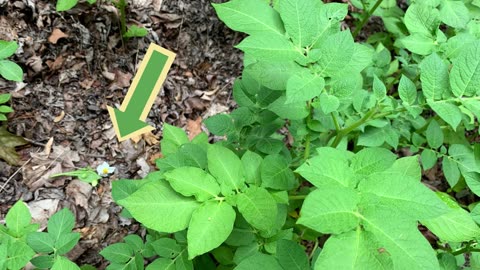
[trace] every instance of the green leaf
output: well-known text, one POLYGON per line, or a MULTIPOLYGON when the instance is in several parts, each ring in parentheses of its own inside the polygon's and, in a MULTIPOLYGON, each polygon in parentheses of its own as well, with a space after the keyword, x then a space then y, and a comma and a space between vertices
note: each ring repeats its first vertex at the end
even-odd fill
POLYGON ((463 2, 461 1, 443 0, 440 9, 440 18, 442 22, 449 26, 456 28, 465 28, 470 20, 469 11, 463 2))
MULTIPOLYGON (((397 213, 405 217, 410 217, 414 220, 433 218, 441 215, 447 212, 446 208, 439 198, 430 190, 416 179, 405 176, 396 172, 391 172, 388 170, 383 172, 372 174, 360 182, 357 189, 362 192, 364 201, 373 202, 376 206, 388 209, 395 208, 397 213)), ((417 162, 415 159, 410 162, 417 162)))
POLYGON ((385 128, 367 127, 364 132, 359 135, 357 144, 362 146, 375 147, 382 146, 384 143, 386 139, 385 128))
POLYGON ((61 256, 58 256, 55 260, 55 261, 51 269, 52 270, 80 270, 80 266, 79 268, 76 264, 65 257, 61 256))
POLYGON ((239 44, 235 46, 237 48, 254 57, 259 60, 267 61, 272 62, 287 62, 292 61, 303 55, 293 45, 286 37, 273 34, 263 34, 261 35, 256 35, 250 36, 246 38, 239 44))
MULTIPOLYGON (((0 40, 0 59, 3 59, 11 56, 15 53, 18 48, 18 44, 14 41, 8 41, 0 40)), ((3 103, 0 99, 0 104, 3 103)))
POLYGON ((121 179, 116 181, 112 181, 112 198, 117 202, 120 200, 124 199, 131 195, 136 191, 144 184, 147 182, 144 180, 133 180, 121 179))
POLYGON ((247 150, 243 155, 241 159, 243 166, 245 171, 246 183, 251 184, 253 184, 260 187, 261 181, 260 166, 263 160, 263 158, 258 154, 254 152, 247 150))
POLYGON ((3 104, 10 100, 11 96, 11 94, 0 94, 0 104, 3 104))
POLYGON ((56 9, 56 11, 60 12, 61 11, 66 11, 72 9, 78 2, 78 0, 57 0, 56 9))
POLYGON ((365 148, 360 151, 353 157, 351 166, 355 174, 364 175, 369 175, 374 173, 383 171, 387 169, 393 165, 396 159, 396 157, 393 153, 386 149, 382 148, 365 148))
POLYGON ((410 105, 411 105, 415 102, 417 94, 415 84, 409 79, 406 76, 402 75, 398 88, 399 95, 402 101, 410 105))
POLYGON ((334 148, 324 147, 317 149, 318 155, 309 159, 295 171, 315 186, 321 188, 325 186, 333 186, 352 187, 356 184, 353 171, 349 166, 349 159, 344 155, 342 151, 334 148))
POLYGON ((0 255, 3 255, 1 250, 2 246, 7 248, 2 252, 7 255, 4 257, 0 256, 0 265, 2 264, 2 260, 6 260, 4 262, 7 267, 3 269, 21 269, 34 257, 35 253, 25 242, 21 241, 16 241, 11 244, 0 244, 0 255))
POLYGON ((236 31, 244 32, 250 35, 268 33, 283 36, 284 32, 283 24, 278 13, 269 6, 265 1, 251 0, 234 0, 221 4, 212 4, 216 11, 219 18, 230 28, 236 31))
POLYGON ((391 208, 385 209, 372 205, 362 210, 363 220, 363 225, 366 231, 372 232, 375 236, 383 251, 391 256, 394 265, 393 269, 416 269, 435 270, 439 269, 438 261, 436 258, 435 253, 431 246, 426 239, 418 230, 416 221, 402 219, 396 212, 392 212, 391 208))
POLYGON ((329 114, 329 113, 337 111, 340 105, 340 103, 339 99, 335 96, 326 94, 327 93, 322 93, 319 98, 320 106, 322 107, 320 107, 324 114, 329 114))
POLYGON ((158 258, 155 260, 146 267, 146 270, 155 270, 159 269, 164 270, 176 270, 175 261, 171 259, 165 258, 158 258))
POLYGON ((4 114, 13 112, 13 109, 11 107, 3 105, 0 105, 0 113, 4 113, 4 114))
POLYGON ((300 72, 303 72, 304 68, 293 62, 276 62, 274 63, 261 61, 250 65, 245 68, 243 72, 243 76, 244 78, 246 73, 256 79, 260 84, 273 90, 279 90, 284 91, 287 87, 287 81, 291 76, 300 72))
POLYGON ((234 209, 229 204, 222 202, 209 201, 204 203, 193 213, 187 234, 188 244, 188 251, 189 259, 192 259, 197 256, 205 253, 219 246, 226 240, 232 231, 236 215, 234 209))
POLYGON ((245 172, 242 163, 240 159, 235 153, 228 149, 222 146, 218 145, 210 145, 207 151, 208 165, 209 172, 214 176, 219 184, 221 189, 221 193, 226 196, 232 194, 234 190, 238 191, 240 189, 244 186, 245 178, 245 172))
POLYGON ((124 243, 116 243, 110 245, 103 249, 100 253, 103 257, 111 262, 123 264, 129 261, 134 255, 134 251, 133 250, 128 244, 124 243))
POLYGON ((414 3, 409 6, 406 12, 404 17, 404 21, 405 25, 410 33, 419 33, 427 36, 431 36, 436 30, 440 24, 439 13, 437 9, 421 3, 414 3))
POLYGON ((231 116, 226 114, 217 114, 215 115, 210 117, 205 120, 204 119, 204 123, 210 132, 218 136, 223 136, 227 134, 235 129, 233 122, 233 120, 231 116))
POLYGON ((101 178, 96 171, 91 168, 82 168, 77 170, 63 173, 61 173, 50 175, 50 177, 69 176, 76 177, 81 181, 88 183, 89 183, 93 186, 95 186, 98 184, 98 180, 101 179, 101 178))
POLYGON ((373 91, 377 100, 379 101, 383 100, 386 96, 386 88, 382 81, 374 74, 373 87, 373 91))
POLYGON ((454 161, 454 160, 447 156, 445 156, 442 161, 442 168, 446 179, 449 184, 452 188, 457 184, 460 178, 460 172, 458 168, 457 162, 454 161))
POLYGON ((438 123, 435 119, 432 119, 429 124, 426 131, 426 137, 428 145, 432 148, 437 148, 443 145, 444 139, 443 131, 438 123))
POLYGON ((349 231, 355 228, 359 223, 356 213, 357 213, 357 205, 359 201, 357 193, 352 189, 338 186, 336 187, 329 187, 325 186, 310 193, 305 200, 300 213, 300 217, 297 222, 319 232, 327 234, 338 234, 349 231))
POLYGON ((54 262, 54 260, 53 256, 45 255, 41 255, 43 256, 38 256, 34 258, 31 260, 30 261, 34 266, 43 269, 49 269, 53 266, 54 262))
POLYGON ((291 76, 287 83, 286 94, 286 104, 307 101, 319 95, 323 89, 325 85, 324 79, 313 74, 309 70, 305 70, 301 73, 291 76))
POLYGON ((49 253, 54 252, 55 248, 54 247, 55 241, 52 236, 51 234, 43 232, 33 232, 35 233, 28 234, 26 239, 28 244, 31 248, 37 252, 42 253, 49 253))
POLYGON ((436 152, 430 149, 424 149, 421 154, 421 160, 423 167, 424 170, 428 170, 432 168, 437 162, 437 159, 436 152))
POLYGON ((389 168, 389 172, 395 173, 398 175, 404 177, 402 176, 409 177, 415 179, 421 179, 422 173, 420 165, 418 161, 418 156, 411 156, 409 157, 404 157, 396 160, 393 165, 389 168))
POLYGON ((294 43, 300 47, 307 47, 316 41, 318 36, 320 36, 322 24, 319 22, 320 2, 299 0, 284 0, 279 3, 280 14, 286 30, 288 34, 292 39, 294 43))
POLYGON ((458 163, 459 168, 463 174, 463 172, 480 172, 480 167, 478 166, 476 158, 473 151, 472 147, 460 144, 452 144, 449 149, 448 152, 451 157, 458 163))
POLYGON ((423 34, 424 33, 413 33, 413 34, 398 39, 395 44, 400 44, 407 49, 412 52, 421 55, 428 55, 432 53, 433 52, 436 45, 436 40, 431 37, 431 36, 423 34))
POLYGON ((420 221, 423 224, 438 237, 443 241, 454 242, 465 242, 480 237, 480 229, 469 214, 468 212, 463 209, 452 199, 447 194, 443 193, 437 192, 438 197, 441 198, 445 205, 448 206, 449 211, 441 216, 434 218, 420 221))
POLYGON ((462 118, 462 114, 458 106, 443 101, 435 102, 431 100, 427 100, 428 105, 432 108, 432 110, 436 113, 455 130, 460 123, 462 118))
POLYGON ((178 244, 176 240, 169 238, 161 238, 151 243, 151 245, 155 251, 158 256, 164 257, 173 259, 174 258, 180 253, 182 249, 180 245, 178 244))
POLYGON ((421 72, 420 77, 422 84, 422 89, 424 96, 428 99, 438 100, 442 98, 442 94, 449 89, 449 80, 448 67, 442 59, 435 53, 434 53, 423 59, 420 65, 421 72))
POLYGON ((265 157, 261 165, 261 172, 262 186, 268 188, 279 190, 289 190, 293 189, 296 183, 294 175, 291 169, 289 168, 288 163, 283 157, 277 154, 278 155, 269 155, 265 157))
POLYGON ((276 221, 277 213, 277 205, 275 200, 266 189, 259 187, 251 186, 245 192, 237 194, 236 201, 237 207, 239 211, 248 223, 257 229, 265 231, 274 227, 276 221))
POLYGON ((277 270, 284 270, 278 262, 273 256, 260 253, 257 252, 257 253, 253 255, 248 257, 240 262, 234 269, 235 270, 250 270, 254 269, 277 270))
POLYGON ((17 64, 11 61, 7 60, 0 60, 0 75, 2 75, 5 79, 13 81, 21 82, 23 79, 23 71, 21 67, 17 64))
POLYGON ((60 239, 58 239, 55 243, 55 249, 57 250, 57 254, 60 255, 66 254, 68 252, 73 249, 78 242, 80 238, 80 233, 76 232, 73 233, 63 234, 60 239))
POLYGON ((183 230, 188 226, 193 212, 199 207, 199 203, 192 198, 187 198, 180 195, 170 188, 167 182, 163 181, 155 181, 144 185, 138 190, 126 199, 120 200, 117 203, 126 208, 131 213, 133 217, 147 227, 158 231, 171 233, 183 230), (170 217, 167 219, 158 219, 162 217, 170 217))
POLYGON ((450 78, 450 82, 453 92, 455 96, 460 97, 463 95, 470 96, 474 95, 480 92, 480 42, 476 41, 465 48, 453 61, 453 67, 451 71, 450 78))
POLYGON ((186 134, 182 129, 165 123, 163 129, 163 138, 161 142, 161 149, 162 153, 164 156, 168 156, 168 155, 176 152, 181 145, 189 142, 189 140, 186 134))
POLYGON ((318 49, 313 49, 311 52, 312 56, 312 61, 316 61, 318 63, 320 72, 324 76, 334 76, 340 73, 351 60, 355 49, 355 44, 352 36, 349 31, 344 31, 328 36, 324 42, 320 45, 318 49))
POLYGON ((174 270, 194 270, 193 261, 188 259, 188 254, 186 250, 185 248, 176 259, 175 261, 175 265, 176 269, 174 270))
POLYGON ((51 216, 48 222, 48 232, 52 237, 56 243, 62 236, 71 232, 75 224, 75 219, 69 208, 65 208, 51 216))
POLYGON ((283 94, 282 96, 269 105, 268 109, 273 112, 281 118, 283 119, 296 120, 300 120, 305 118, 309 115, 309 111, 305 102, 303 101, 291 103, 286 103, 286 98, 283 94))
POLYGON ((474 172, 466 172, 461 170, 461 172, 465 179, 465 181, 468 186, 473 193, 478 196, 480 195, 480 173, 474 172))
POLYGON ((137 37, 143 37, 147 35, 148 33, 147 29, 143 27, 140 27, 136 25, 132 25, 130 27, 129 25, 127 32, 122 36, 126 38, 137 37))
POLYGON ((379 251, 381 247, 377 242, 373 234, 369 232, 357 230, 338 235, 334 235, 329 238, 325 244, 315 264, 315 269, 340 269, 344 270, 371 269, 394 269, 392 263, 391 259, 388 253, 379 251))
POLYGON ((29 210, 26 205, 23 201, 19 200, 13 206, 8 212, 5 217, 5 221, 8 228, 14 237, 21 237, 28 231, 24 230, 30 225, 31 219, 31 215, 29 210))
POLYGON ((283 269, 296 270, 310 270, 309 260, 304 249, 300 245, 293 241, 281 239, 277 242, 277 246, 276 255, 278 261, 283 268, 283 269))
POLYGON ((184 196, 195 196, 196 200, 202 202, 215 197, 220 193, 220 187, 213 176, 207 173, 203 170, 199 168, 193 167, 181 167, 165 173, 165 179, 169 182, 173 189, 184 196))

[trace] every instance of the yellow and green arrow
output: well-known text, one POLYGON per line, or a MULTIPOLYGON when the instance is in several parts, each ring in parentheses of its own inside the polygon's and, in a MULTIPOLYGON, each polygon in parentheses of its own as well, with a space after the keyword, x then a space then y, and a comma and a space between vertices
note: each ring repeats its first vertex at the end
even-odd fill
POLYGON ((118 140, 123 141, 135 136, 140 135, 154 129, 152 126, 148 125, 145 121, 157 95, 167 75, 176 55, 172 52, 152 43, 149 47, 145 56, 134 78, 121 107, 117 109, 107 106, 108 111, 114 127, 118 140))

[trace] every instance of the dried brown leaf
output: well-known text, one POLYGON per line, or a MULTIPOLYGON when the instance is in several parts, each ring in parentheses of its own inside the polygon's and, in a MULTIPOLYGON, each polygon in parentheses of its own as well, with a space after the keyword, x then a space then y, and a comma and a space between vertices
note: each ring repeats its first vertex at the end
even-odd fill
POLYGON ((59 39, 63 38, 67 38, 69 36, 60 30, 61 29, 55 28, 49 37, 48 36, 48 41, 53 44, 55 44, 57 43, 59 39))
POLYGON ((4 160, 11 165, 19 165, 21 160, 15 149, 15 147, 27 144, 27 142, 21 137, 15 135, 7 131, 5 126, 0 126, 0 158, 4 160))

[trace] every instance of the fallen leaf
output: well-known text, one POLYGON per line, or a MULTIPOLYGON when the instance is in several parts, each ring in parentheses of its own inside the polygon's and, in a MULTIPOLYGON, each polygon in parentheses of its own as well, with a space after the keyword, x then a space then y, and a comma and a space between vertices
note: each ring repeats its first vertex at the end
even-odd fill
POLYGON ((61 121, 64 117, 65 116, 65 112, 62 110, 60 114, 61 115, 56 116, 53 121, 55 122, 53 123, 57 123, 61 121))
POLYGON ((154 135, 150 130, 149 132, 142 134, 143 137, 146 143, 151 146, 152 145, 157 145, 159 142, 159 137, 154 135))
POLYGON ((60 30, 61 29, 55 28, 49 37, 48 36, 48 41, 53 44, 55 44, 57 43, 59 39, 63 38, 67 38, 69 36, 60 30))
POLYGON ((0 126, 0 158, 4 160, 11 165, 19 165, 21 160, 15 149, 15 147, 27 144, 27 142, 21 137, 15 135, 7 131, 5 126, 0 126))
POLYGON ((195 120, 187 119, 186 129, 188 132, 188 136, 191 141, 194 137, 195 137, 202 132, 201 125, 202 127, 202 119, 203 118, 199 117, 195 120))

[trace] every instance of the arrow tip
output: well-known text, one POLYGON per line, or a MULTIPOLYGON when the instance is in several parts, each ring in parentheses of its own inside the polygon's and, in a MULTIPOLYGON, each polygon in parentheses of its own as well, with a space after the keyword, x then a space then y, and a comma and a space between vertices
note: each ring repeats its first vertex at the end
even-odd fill
POLYGON ((123 112, 117 109, 107 106, 107 109, 113 124, 117 137, 120 142, 136 136, 138 136, 149 131, 153 130, 154 128, 146 123, 138 119, 138 117, 133 114, 127 112, 123 112))

